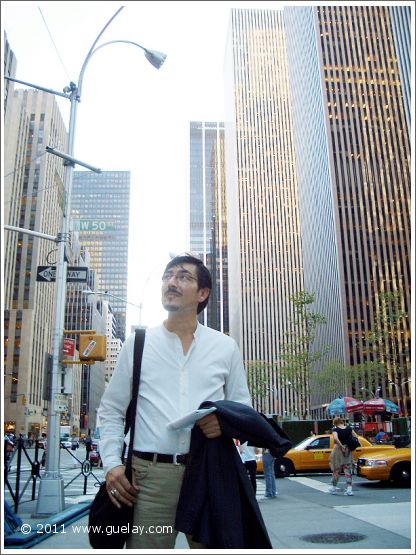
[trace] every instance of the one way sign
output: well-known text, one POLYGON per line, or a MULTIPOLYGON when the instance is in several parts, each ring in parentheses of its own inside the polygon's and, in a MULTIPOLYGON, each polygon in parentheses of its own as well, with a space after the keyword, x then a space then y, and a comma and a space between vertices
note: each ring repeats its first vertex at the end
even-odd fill
MULTIPOLYGON (((67 282, 86 282, 88 275, 88 267, 67 267, 67 282)), ((36 281, 45 282, 56 282, 56 266, 37 266, 37 272, 36 281)))

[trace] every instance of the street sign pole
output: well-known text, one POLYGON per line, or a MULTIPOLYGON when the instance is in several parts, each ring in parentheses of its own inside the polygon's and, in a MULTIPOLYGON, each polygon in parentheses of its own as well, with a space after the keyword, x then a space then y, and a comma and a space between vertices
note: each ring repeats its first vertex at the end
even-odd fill
POLYGON ((81 96, 82 81, 85 69, 99 39, 108 26, 123 8, 122 5, 110 19, 97 36, 84 61, 81 69, 77 84, 71 82, 69 86, 64 88, 64 92, 69 94, 70 108, 67 155, 58 154, 66 159, 65 164, 64 188, 65 198, 63 213, 61 233, 57 236, 58 249, 56 276, 55 325, 53 335, 53 347, 51 393, 51 400, 48 405, 48 441, 46 457, 46 470, 40 481, 36 510, 36 516, 56 514, 65 508, 64 487, 63 478, 59 471, 60 447, 60 413, 55 410, 54 396, 61 394, 62 374, 62 365, 60 359, 62 355, 65 311, 67 264, 65 256, 65 249, 69 238, 73 171, 76 160, 73 158, 77 110, 77 106, 81 96))
MULTIPOLYGON (((88 278, 88 267, 81 267, 67 266, 66 281, 73 283, 78 283, 87 282, 88 278)), ((36 280, 42 282, 46 282, 50 283, 56 281, 56 266, 38 266, 37 271, 36 280)))
MULTIPOLYGON (((105 46, 116 43, 125 43, 135 45, 144 51, 146 59, 158 70, 164 62, 166 55, 156 51, 147 49, 136 42, 125 40, 112 40, 96 46, 103 33, 125 6, 121 6, 101 30, 91 47, 82 65, 77 84, 72 82, 64 88, 64 94, 26 82, 22 83, 44 91, 62 96, 70 100, 70 111, 67 152, 63 153, 52 147, 46 147, 47 152, 65 159, 64 193, 65 197, 63 207, 62 228, 56 239, 58 246, 58 253, 56 273, 55 324, 53 335, 53 347, 51 381, 51 398, 48 405, 48 439, 46 457, 46 470, 40 481, 35 517, 59 513, 64 509, 64 487, 63 478, 59 471, 60 445, 59 436, 60 412, 55 409, 61 406, 55 403, 56 396, 61 394, 62 385, 62 355, 67 275, 67 264, 65 256, 66 245, 69 237, 73 172, 74 164, 76 163, 98 173, 102 171, 73 158, 77 108, 77 103, 80 102, 84 72, 92 55, 98 50, 105 46)), ((4 78, 13 81, 18 81, 13 78, 5 76, 4 78)))
MULTIPOLYGON (((65 507, 64 486, 63 477, 60 473, 60 412, 56 411, 55 397, 61 394, 62 374, 62 367, 60 361, 62 356, 64 321, 65 313, 67 264, 65 256, 65 251, 69 233, 69 221, 71 208, 70 204, 71 199, 73 171, 74 163, 68 163, 65 168, 65 176, 64 180, 66 197, 64 207, 61 232, 57 237, 58 247, 58 254, 56 270, 56 291, 52 357, 51 388, 51 398, 48 404, 48 431, 46 455, 46 470, 39 483, 39 491, 36 508, 36 516, 55 514, 63 511, 65 507)), ((68 154, 73 157, 76 116, 77 110, 77 87, 72 87, 70 99, 71 104, 68 137, 68 154)))

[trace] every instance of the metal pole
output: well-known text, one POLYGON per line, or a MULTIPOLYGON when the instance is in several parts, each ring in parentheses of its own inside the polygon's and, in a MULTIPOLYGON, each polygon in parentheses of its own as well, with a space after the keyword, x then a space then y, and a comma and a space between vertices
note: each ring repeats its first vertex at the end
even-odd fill
MULTIPOLYGON (((59 470, 60 460, 60 412, 55 411, 55 396, 61 393, 62 371, 61 357, 63 344, 63 336, 65 312, 67 264, 65 257, 65 251, 70 229, 71 200, 74 162, 68 162, 65 168, 65 175, 64 180, 66 197, 63 210, 62 229, 57 239, 58 247, 58 256, 56 270, 55 324, 53 336, 51 395, 48 408, 48 432, 46 458, 46 470, 40 481, 39 492, 35 516, 49 515, 60 512, 65 508, 64 491, 64 480, 59 470)), ((110 23, 123 8, 121 6, 105 25, 95 40, 82 66, 78 82, 78 86, 71 82, 70 86, 64 90, 69 93, 69 99, 71 103, 69 125, 67 155, 73 158, 77 110, 77 104, 80 100, 80 90, 85 69, 97 42, 110 23)))
MULTIPOLYGON (((55 514, 62 511, 65 507, 63 478, 59 471, 60 455, 60 413, 55 410, 55 397, 61 393, 62 373, 62 356, 66 295, 67 263, 65 257, 65 251, 69 236, 70 228, 71 200, 74 164, 80 162, 73 158, 77 110, 77 105, 81 98, 81 92, 84 73, 90 58, 101 46, 95 48, 100 37, 113 20, 124 7, 122 5, 104 26, 95 40, 84 61, 81 69, 77 86, 72 82, 64 90, 71 103, 68 137, 68 148, 66 154, 50 151, 63 157, 67 160, 64 179, 66 197, 64 204, 61 232, 56 239, 58 246, 58 255, 56 269, 55 325, 53 335, 53 341, 51 395, 48 408, 48 433, 46 457, 46 470, 40 481, 39 492, 35 516, 55 514)), ((116 42, 126 42, 136 45, 145 51, 146 58, 157 68, 162 65, 166 56, 158 52, 145 49, 139 44, 128 41, 111 41, 105 44, 116 42)), ((101 171, 96 168, 88 166, 94 171, 101 171)))
MULTIPOLYGON (((63 344, 63 335, 65 312, 67 263, 65 257, 65 251, 69 233, 73 171, 74 164, 68 164, 65 168, 65 199, 61 233, 58 236, 58 255, 56 267, 56 292, 53 340, 51 388, 51 397, 48 404, 48 430, 46 456, 46 470, 40 481, 36 512, 36 516, 54 514, 61 511, 65 508, 64 487, 64 480, 60 472, 60 412, 55 411, 55 396, 61 393, 62 375, 61 356, 63 344)), ((71 91, 70 100, 71 104, 68 137, 68 154, 73 157, 77 107, 77 89, 75 88, 71 91)))
POLYGON ((7 230, 22 233, 41 238, 55 242, 57 242, 57 237, 51 235, 36 231, 9 225, 6 224, 3 226, 5 230, 7 230))

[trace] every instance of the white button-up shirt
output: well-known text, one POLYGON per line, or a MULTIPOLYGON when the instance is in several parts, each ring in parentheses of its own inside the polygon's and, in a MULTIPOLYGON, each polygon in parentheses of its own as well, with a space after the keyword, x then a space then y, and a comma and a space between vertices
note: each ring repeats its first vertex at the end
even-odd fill
MULTIPOLYGON (((169 332, 163 324, 147 330, 143 354, 136 421, 136 430, 133 450, 171 454, 189 452, 190 430, 168 430, 166 424, 198 408, 203 401, 231 400, 251 405, 251 401, 241 354, 235 341, 231 338, 221 333, 198 323, 191 346, 184 356, 181 340, 175 333, 169 332)), ((100 437, 99 449, 105 473, 112 468, 119 465, 124 438, 124 416, 131 398, 134 342, 135 333, 128 337, 121 350, 113 376, 102 398, 98 413, 100 437)))

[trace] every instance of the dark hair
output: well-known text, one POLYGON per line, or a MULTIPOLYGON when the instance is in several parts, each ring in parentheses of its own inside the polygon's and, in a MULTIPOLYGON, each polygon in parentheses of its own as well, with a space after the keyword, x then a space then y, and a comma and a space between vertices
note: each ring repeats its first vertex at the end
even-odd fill
MULTIPOLYGON (((176 256, 169 262, 165 268, 164 273, 168 270, 173 267, 178 266, 185 264, 191 264, 195 266, 197 271, 197 279, 198 289, 208 288, 211 293, 212 286, 212 282, 211 275, 208 269, 201 260, 191 255, 186 254, 182 255, 176 256)), ((197 306, 197 313, 198 314, 204 310, 208 303, 210 294, 209 294, 207 298, 197 306)))

